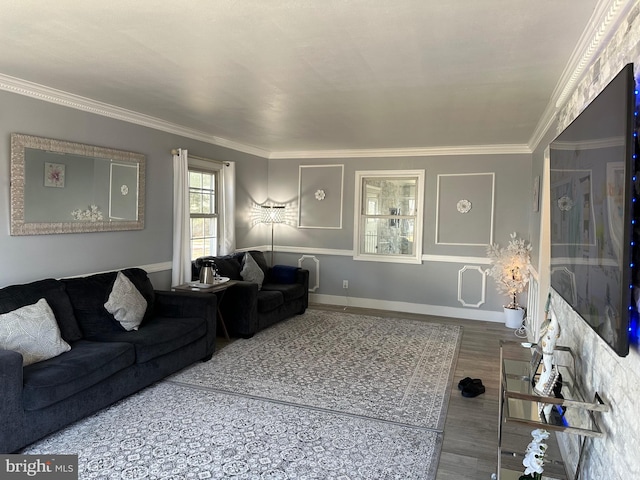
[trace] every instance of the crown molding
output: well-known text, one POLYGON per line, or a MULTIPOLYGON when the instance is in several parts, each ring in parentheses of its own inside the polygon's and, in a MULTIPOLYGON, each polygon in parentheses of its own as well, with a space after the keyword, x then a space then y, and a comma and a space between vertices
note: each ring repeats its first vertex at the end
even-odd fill
POLYGON ((296 151, 272 152, 268 159, 294 159, 367 158, 404 157, 444 156, 453 155, 484 155, 515 154, 529 154, 533 151, 525 144, 505 144, 501 145, 478 145, 413 148, 379 149, 357 149, 296 151))
POLYGON ((192 139, 265 158, 269 158, 269 152, 259 148, 235 142, 153 117, 70 93, 0 73, 0 90, 6 91, 91 113, 143 126, 192 139))
POLYGON ((578 42, 551 96, 549 104, 541 117, 529 143, 530 151, 535 150, 554 121, 558 112, 563 106, 584 75, 588 68, 601 52, 603 47, 617 29, 621 21, 635 4, 637 0, 601 0, 596 6, 589 22, 578 42))

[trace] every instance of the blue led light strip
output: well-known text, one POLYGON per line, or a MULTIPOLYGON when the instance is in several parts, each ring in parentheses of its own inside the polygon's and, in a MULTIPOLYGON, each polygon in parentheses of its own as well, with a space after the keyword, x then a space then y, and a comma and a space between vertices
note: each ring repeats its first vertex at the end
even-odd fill
MULTIPOLYGON (((638 128, 640 128, 638 121, 639 112, 638 97, 639 92, 637 88, 634 91, 634 120, 632 144, 633 145, 632 160, 632 167, 635 173, 637 171, 637 167, 636 163, 639 153, 636 149, 638 133, 638 128)), ((629 329, 630 343, 638 345, 640 337, 640 327, 638 319, 638 312, 633 303, 629 308, 630 315, 629 320, 629 329)), ((637 177, 635 174, 632 178, 633 182, 632 215, 632 236, 631 243, 632 251, 636 244, 633 238, 633 226, 635 222, 638 194, 636 186, 637 177)), ((632 258, 630 265, 632 282, 637 277, 634 273, 635 265, 632 258)), ((632 302, 635 303, 634 296, 632 292, 632 302)), ((632 283, 630 289, 634 288, 632 283)))

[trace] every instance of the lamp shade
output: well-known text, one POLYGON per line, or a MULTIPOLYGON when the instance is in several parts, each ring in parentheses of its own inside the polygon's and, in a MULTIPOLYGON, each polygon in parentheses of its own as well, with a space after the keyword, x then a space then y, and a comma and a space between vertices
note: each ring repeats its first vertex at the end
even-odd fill
POLYGON ((261 208, 261 223, 284 223, 285 206, 281 206, 263 205, 261 208))

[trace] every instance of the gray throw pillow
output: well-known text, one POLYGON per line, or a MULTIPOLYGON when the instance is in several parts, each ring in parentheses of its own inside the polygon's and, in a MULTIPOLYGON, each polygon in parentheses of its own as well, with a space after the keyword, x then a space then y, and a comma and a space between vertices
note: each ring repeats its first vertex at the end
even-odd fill
POLYGON ((243 266, 241 272, 242 280, 258 284, 258 289, 261 290, 264 279, 264 273, 260 267, 249 252, 246 252, 243 258, 243 266))
POLYGON ((42 298, 37 303, 19 308, 13 311, 0 315, 0 348, 20 352, 23 357, 23 366, 25 366, 58 356, 62 353, 69 351, 71 347, 62 339, 59 328, 52 310, 46 300, 42 298))
POLYGON ((143 319, 147 308, 147 302, 135 286, 122 272, 118 272, 117 276, 107 302, 104 305, 105 309, 114 316, 126 331, 137 330, 143 319))

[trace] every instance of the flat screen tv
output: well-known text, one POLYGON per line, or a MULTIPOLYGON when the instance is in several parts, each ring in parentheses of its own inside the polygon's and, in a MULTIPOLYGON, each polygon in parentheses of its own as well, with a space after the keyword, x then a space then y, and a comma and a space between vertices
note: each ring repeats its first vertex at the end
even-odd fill
POLYGON ((631 332, 637 323, 640 294, 640 277, 633 267, 636 263, 640 269, 640 232, 633 227, 640 228, 640 205, 635 206, 636 197, 640 195, 636 158, 637 140, 636 91, 632 64, 628 64, 560 135, 550 145, 551 286, 620 357, 628 355, 631 332))

